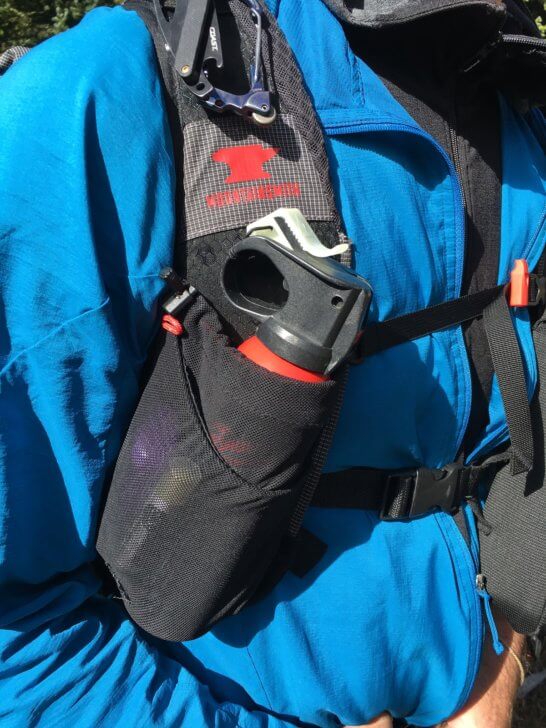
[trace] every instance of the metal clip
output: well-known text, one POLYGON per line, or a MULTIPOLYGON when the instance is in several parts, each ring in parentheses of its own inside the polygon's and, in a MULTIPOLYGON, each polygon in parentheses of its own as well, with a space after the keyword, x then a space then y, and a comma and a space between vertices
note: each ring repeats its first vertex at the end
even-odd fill
POLYGON ((231 111, 239 115, 249 117, 259 125, 269 125, 276 119, 276 111, 272 104, 272 94, 266 89, 262 72, 262 41, 263 9, 257 0, 241 0, 249 8, 256 27, 256 39, 254 60, 250 67, 251 86, 246 94, 233 94, 214 86, 209 79, 208 63, 214 63, 218 69, 223 68, 223 58, 219 24, 214 0, 178 0, 173 14, 168 21, 161 6, 161 0, 153 0, 158 23, 165 41, 165 49, 173 56, 175 69, 185 83, 189 91, 199 99, 205 106, 219 113, 231 111))
POLYGON ((175 317, 192 302, 198 292, 195 288, 187 283, 181 278, 176 273, 172 268, 168 267, 162 269, 159 275, 175 293, 163 303, 163 309, 168 314, 175 317))

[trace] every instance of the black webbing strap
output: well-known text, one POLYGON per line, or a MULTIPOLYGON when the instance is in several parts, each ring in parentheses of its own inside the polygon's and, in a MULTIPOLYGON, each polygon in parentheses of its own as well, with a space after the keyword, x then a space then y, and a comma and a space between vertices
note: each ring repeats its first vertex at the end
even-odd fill
POLYGON ((395 472, 365 468, 358 468, 322 475, 311 505, 318 507, 356 509, 378 511, 382 520, 395 520, 419 517, 438 509, 450 514, 455 513, 465 499, 473 497, 477 484, 484 475, 497 469, 508 462, 510 455, 503 453, 487 459, 480 465, 465 465, 454 463, 439 469, 420 468, 395 472))
MULTIPOLYGON (((482 310, 486 334, 504 406, 511 444, 506 454, 490 458, 480 465, 465 466, 460 463, 450 464, 441 469, 420 468, 408 471, 395 473, 379 470, 360 468, 323 476, 313 501, 314 506, 379 510, 382 519, 388 520, 417 517, 436 509, 453 514, 465 498, 471 497, 480 477, 487 469, 509 461, 512 475, 530 471, 533 466, 533 433, 523 360, 504 286, 486 291, 488 295, 497 294, 482 310)), ((535 289, 530 298, 530 305, 536 305, 543 296, 542 289, 543 280, 537 281, 535 276, 535 289)), ((476 305, 476 296, 472 296, 474 303, 466 305, 463 298, 451 303, 459 306, 459 317, 476 305)), ((451 314, 446 303, 440 307, 444 313, 427 321, 445 322, 451 314)), ((395 329, 398 336, 404 327, 390 328, 391 339, 395 329)), ((420 313, 427 314, 438 306, 420 313)), ((424 324, 425 316, 417 320, 424 324)), ((405 330, 407 336, 409 329, 406 325, 405 330)), ((480 302, 487 300, 485 295, 480 302)))
MULTIPOLYGON (((389 348, 463 323, 482 316, 485 309, 506 289, 503 284, 398 317, 367 326, 354 350, 353 363, 359 363, 365 358, 389 348)), ((530 275, 529 306, 535 306, 542 293, 543 283, 542 276, 530 275)))
POLYGON ((501 293, 484 311, 483 318, 489 347, 503 402, 511 443, 511 474, 515 475, 530 471, 533 466, 533 437, 531 415, 526 383, 524 365, 508 302, 505 295, 501 293))
MULTIPOLYGON (((437 509, 453 514, 465 498, 471 497, 480 478, 486 470, 509 462, 512 476, 532 470, 534 453, 532 423, 523 360, 504 285, 486 291, 481 298, 471 296, 421 312, 412 317, 401 317, 395 327, 391 327, 383 341, 398 336, 404 331, 406 336, 435 321, 439 328, 448 318, 452 324, 455 316, 449 306, 458 306, 457 320, 492 297, 482 311, 487 339, 504 406, 511 444, 508 452, 490 458, 480 465, 465 466, 455 462, 440 469, 419 468, 414 470, 393 473, 382 470, 359 468, 332 474, 323 475, 313 501, 314 506, 378 510, 382 519, 388 520, 416 517, 437 509), (441 309, 441 314, 430 317, 430 313, 441 309)), ((535 305, 544 299, 544 279, 534 276, 529 305, 535 305)))
POLYGON ((504 287, 499 285, 482 291, 455 299, 405 315, 367 326, 356 348, 356 358, 359 360, 400 344, 462 323, 476 318, 481 315, 486 307, 499 295, 504 287))
POLYGON ((302 527, 293 541, 289 546, 289 569, 295 575, 302 578, 324 557, 328 547, 324 542, 308 530, 302 527))

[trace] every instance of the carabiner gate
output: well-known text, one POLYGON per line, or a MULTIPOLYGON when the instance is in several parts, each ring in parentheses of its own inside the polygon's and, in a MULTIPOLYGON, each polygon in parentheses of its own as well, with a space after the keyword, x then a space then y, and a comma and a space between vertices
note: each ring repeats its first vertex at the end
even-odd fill
POLYGON ((256 39, 254 60, 250 67, 251 86, 246 94, 234 94, 213 86, 208 77, 207 64, 214 63, 220 70, 223 66, 223 56, 217 12, 214 0, 178 0, 173 15, 169 20, 165 17, 160 0, 153 0, 158 23, 165 41, 165 48, 174 58, 175 69, 185 83, 189 91, 199 99, 205 106, 219 113, 230 111, 249 118, 261 125, 271 124, 276 119, 276 112, 272 102, 272 94, 266 89, 262 71, 262 53, 263 9, 257 0, 241 0, 249 8, 256 27, 256 39))

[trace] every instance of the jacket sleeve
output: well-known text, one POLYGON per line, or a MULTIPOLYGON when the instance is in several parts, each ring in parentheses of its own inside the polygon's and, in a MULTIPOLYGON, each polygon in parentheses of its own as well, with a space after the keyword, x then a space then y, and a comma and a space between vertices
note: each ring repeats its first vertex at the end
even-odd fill
POLYGON ((174 179, 172 152, 152 43, 138 16, 118 8, 93 11, 76 29, 43 43, 20 60, 0 79, 0 509, 0 716, 3 725, 240 726, 278 728, 289 724, 265 712, 219 701, 185 668, 183 648, 173 657, 164 645, 148 639, 131 622, 118 601, 100 596, 100 580, 94 571, 96 530, 105 487, 138 396, 138 380, 155 328, 159 269, 172 259, 174 179))

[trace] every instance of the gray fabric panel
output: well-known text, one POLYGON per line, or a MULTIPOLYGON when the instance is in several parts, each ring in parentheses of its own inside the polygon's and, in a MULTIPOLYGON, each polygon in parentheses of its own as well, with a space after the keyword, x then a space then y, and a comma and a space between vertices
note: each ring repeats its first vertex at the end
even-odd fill
MULTIPOLYGON (((329 171, 329 165, 321 129, 312 103, 304 88, 300 73, 291 50, 273 17, 261 1, 265 13, 262 52, 264 72, 268 87, 275 92, 277 110, 292 117, 294 125, 305 142, 306 148, 320 179, 323 202, 329 209, 328 219, 333 220, 336 227, 340 228, 340 218, 336 209, 329 171)), ((175 139, 186 125, 196 121, 208 119, 214 122, 226 118, 233 118, 232 114, 223 116, 214 112, 207 112, 204 108, 187 89, 184 83, 174 70, 169 54, 165 50, 163 39, 157 25, 153 4, 148 0, 133 0, 123 5, 130 10, 136 10, 146 23, 153 37, 164 80, 172 107, 177 110, 179 125, 171 123, 175 145, 175 154, 180 155, 183 147, 182 139, 175 139)), ((254 52, 255 27, 248 7, 239 0, 226 0, 240 30, 242 55, 247 68, 252 61, 254 52)), ((189 238, 189 233, 181 228, 179 236, 189 238)), ((252 124, 246 128, 257 134, 257 126, 252 124)), ((171 0, 163 4, 171 8, 175 3, 171 0)), ((181 164, 178 178, 182 178, 181 164)), ((182 162, 178 155, 176 162, 182 162)), ((229 57, 224 61, 229 64, 229 57)), ((326 219, 322 216, 316 219, 326 219)))
MULTIPOLYGON (((325 201, 331 209, 332 218, 340 229, 340 217, 336 208, 329 170, 329 163, 325 148, 322 129, 312 102, 305 88, 301 74, 293 53, 275 19, 266 6, 264 0, 259 0, 265 15, 263 46, 263 61, 268 87, 276 93, 280 112, 292 115, 296 127, 302 135, 320 178, 325 201)), ((253 22, 250 15, 241 0, 230 0, 230 7, 247 36, 253 32, 253 22)))
POLYGON ((461 6, 486 5, 501 13, 505 13, 504 7, 495 0, 323 0, 340 18, 350 23, 370 27, 382 27, 387 25, 409 21, 461 6))
POLYGON ((496 604, 506 616, 514 629, 522 633, 534 633, 545 621, 544 611, 546 600, 546 501, 544 428, 546 420, 546 387, 539 384, 546 381, 546 322, 542 321, 534 329, 534 342, 538 357, 539 383, 532 407, 535 459, 534 469, 527 475, 510 476, 510 467, 503 468, 493 481, 484 511, 485 517, 492 527, 491 533, 480 533, 482 571, 487 579, 487 587, 496 604))
POLYGON ((332 211, 326 200, 321 180, 303 139, 290 116, 280 115, 272 126, 264 127, 250 125, 243 119, 231 115, 208 121, 190 123, 184 129, 184 172, 186 233, 189 239, 208 234, 241 227, 282 207, 298 207, 308 220, 332 220, 332 211))
POLYGON ((16 46, 9 49, 0 55, 0 75, 3 75, 12 65, 26 54, 30 49, 25 47, 20 46, 16 46))

